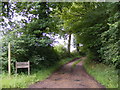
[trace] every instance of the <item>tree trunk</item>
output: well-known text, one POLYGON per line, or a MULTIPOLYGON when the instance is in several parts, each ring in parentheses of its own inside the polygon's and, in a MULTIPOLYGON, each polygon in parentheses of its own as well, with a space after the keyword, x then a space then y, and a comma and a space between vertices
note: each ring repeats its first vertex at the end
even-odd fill
POLYGON ((71 34, 69 34, 68 45, 68 54, 70 57, 70 52, 71 40, 71 34))
POLYGON ((76 47, 76 49, 79 54, 79 44, 77 42, 76 47))

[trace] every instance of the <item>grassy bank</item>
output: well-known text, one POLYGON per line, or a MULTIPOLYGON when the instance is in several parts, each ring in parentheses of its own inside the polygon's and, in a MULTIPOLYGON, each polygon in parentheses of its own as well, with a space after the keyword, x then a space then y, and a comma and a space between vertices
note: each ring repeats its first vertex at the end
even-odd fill
POLYGON ((72 64, 72 68, 73 68, 82 60, 80 59, 76 61, 72 64))
POLYGON ((84 66, 89 74, 95 78, 95 79, 107 88, 118 88, 118 72, 119 71, 115 70, 114 66, 107 66, 103 64, 102 63, 98 64, 94 62, 91 62, 86 60, 84 66))
POLYGON ((42 69, 38 71, 39 70, 33 71, 32 70, 31 75, 22 74, 18 75, 15 74, 10 76, 10 77, 5 73, 3 73, 0 77, 2 77, 0 81, 1 82, 2 82, 0 86, 3 88, 25 88, 30 85, 38 81, 44 80, 45 79, 51 75, 55 70, 57 70, 60 66, 65 64, 74 59, 72 58, 65 58, 67 59, 62 59, 58 64, 52 67, 46 69, 42 69))

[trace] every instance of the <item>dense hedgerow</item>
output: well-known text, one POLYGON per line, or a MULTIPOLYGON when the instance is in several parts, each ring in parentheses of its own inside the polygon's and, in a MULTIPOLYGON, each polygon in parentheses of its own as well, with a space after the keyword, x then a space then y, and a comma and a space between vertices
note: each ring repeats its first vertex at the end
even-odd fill
MULTIPOLYGON (((94 3, 93 6, 95 5, 95 6, 96 7, 92 9, 88 9, 88 10, 84 15, 81 20, 83 21, 79 22, 78 23, 76 27, 74 26, 77 31, 76 33, 78 34, 79 42, 83 44, 84 51, 87 55, 89 59, 96 61, 102 62, 108 64, 108 65, 112 64, 116 66, 116 68, 120 68, 119 66, 120 62, 120 43, 120 19, 119 21, 120 16, 120 12, 119 7, 120 9, 120 3, 97 3, 96 5, 94 3)), ((92 8, 92 3, 91 6, 92 8)))
MULTIPOLYGON (((16 61, 21 62, 30 61, 31 65, 31 69, 41 68, 45 67, 49 67, 53 65, 57 62, 59 61, 59 57, 55 50, 54 49, 51 45, 52 44, 52 40, 50 38, 46 37, 43 38, 45 39, 38 39, 34 37, 31 36, 27 38, 27 36, 25 39, 25 35, 23 39, 22 35, 20 38, 15 39, 12 41, 11 42, 11 61, 12 71, 14 71, 15 67, 15 63, 16 61)), ((2 55, 0 59, 2 60, 2 70, 6 71, 7 69, 8 58, 7 56, 8 52, 8 48, 7 47, 8 43, 7 41, 5 42, 4 40, 2 47, 3 45, 2 50, 2 55)))

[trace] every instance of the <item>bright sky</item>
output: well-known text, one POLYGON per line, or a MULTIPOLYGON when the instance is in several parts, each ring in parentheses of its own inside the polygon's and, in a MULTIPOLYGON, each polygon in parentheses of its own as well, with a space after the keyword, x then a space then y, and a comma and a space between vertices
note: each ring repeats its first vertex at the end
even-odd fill
MULTIPOLYGON (((68 39, 66 40, 63 39, 65 38, 59 38, 59 36, 55 36, 56 39, 54 40, 58 42, 54 43, 54 45, 58 45, 61 44, 65 46, 67 48, 68 43, 68 39)), ((71 51, 70 49, 71 52, 75 50, 76 50, 76 47, 75 49, 73 43, 74 45, 73 41, 73 37, 74 38, 72 34, 71 39, 71 49, 70 47, 71 51)))

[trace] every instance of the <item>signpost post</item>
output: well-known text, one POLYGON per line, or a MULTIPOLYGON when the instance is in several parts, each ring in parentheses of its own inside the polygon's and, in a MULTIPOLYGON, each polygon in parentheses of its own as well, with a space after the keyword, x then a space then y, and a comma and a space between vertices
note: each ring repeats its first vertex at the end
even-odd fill
POLYGON ((10 47, 10 43, 8 43, 8 71, 9 77, 11 74, 11 54, 10 47))

